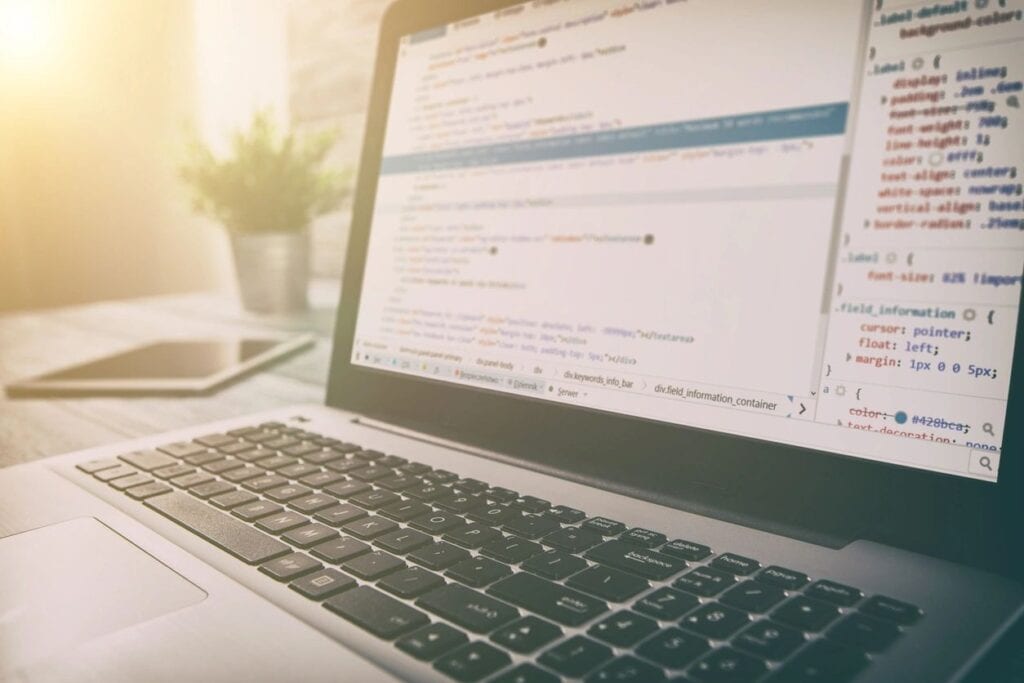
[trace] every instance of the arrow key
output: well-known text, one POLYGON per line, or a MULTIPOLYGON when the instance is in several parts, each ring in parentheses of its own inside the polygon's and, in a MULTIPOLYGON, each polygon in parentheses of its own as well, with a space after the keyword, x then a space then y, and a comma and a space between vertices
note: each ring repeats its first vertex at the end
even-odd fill
POLYGON ((562 636, 562 630, 557 626, 537 617, 528 615, 502 628, 492 635, 491 639, 504 647, 517 653, 524 654, 531 652, 562 636))
POLYGON ((398 648, 422 661, 430 661, 457 646, 466 643, 468 639, 464 633, 444 623, 433 623, 418 630, 400 639, 396 644, 398 648))
POLYGON ((624 648, 629 647, 644 638, 658 629, 657 622, 629 611, 622 611, 611 615, 593 626, 588 630, 588 634, 611 645, 624 648))

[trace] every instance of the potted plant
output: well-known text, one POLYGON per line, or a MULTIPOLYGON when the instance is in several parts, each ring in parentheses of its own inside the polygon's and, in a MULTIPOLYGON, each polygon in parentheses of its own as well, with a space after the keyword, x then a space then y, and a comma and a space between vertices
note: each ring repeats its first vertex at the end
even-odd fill
POLYGON ((348 191, 348 173, 323 167, 324 161, 338 135, 332 131, 300 137, 293 132, 280 136, 268 112, 257 112, 247 130, 235 132, 228 156, 220 158, 194 134, 189 140, 186 159, 180 169, 180 175, 191 191, 193 209, 220 222, 229 233, 242 302, 247 310, 266 313, 281 313, 306 308, 310 265, 309 225, 313 219, 337 208, 348 191))

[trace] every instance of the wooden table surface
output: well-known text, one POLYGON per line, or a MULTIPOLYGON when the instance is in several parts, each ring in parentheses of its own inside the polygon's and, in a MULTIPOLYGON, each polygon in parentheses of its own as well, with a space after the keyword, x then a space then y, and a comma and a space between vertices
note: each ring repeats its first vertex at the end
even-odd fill
POLYGON ((287 316, 258 316, 242 312, 234 296, 204 293, 108 302, 49 310, 0 313, 0 385, 132 347, 138 343, 167 338, 312 333, 317 337, 313 347, 259 370, 208 395, 192 397, 13 399, 0 392, 0 467, 103 444, 291 404, 323 401, 339 282, 327 280, 311 283, 309 311, 287 316))

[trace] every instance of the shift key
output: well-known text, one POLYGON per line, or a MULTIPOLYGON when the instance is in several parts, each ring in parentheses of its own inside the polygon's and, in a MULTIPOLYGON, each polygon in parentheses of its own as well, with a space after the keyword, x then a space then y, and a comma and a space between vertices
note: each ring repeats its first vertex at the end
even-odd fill
POLYGON ((567 626, 578 626, 609 609, 606 603, 579 592, 524 572, 519 572, 492 585, 488 591, 492 595, 552 620, 567 626))

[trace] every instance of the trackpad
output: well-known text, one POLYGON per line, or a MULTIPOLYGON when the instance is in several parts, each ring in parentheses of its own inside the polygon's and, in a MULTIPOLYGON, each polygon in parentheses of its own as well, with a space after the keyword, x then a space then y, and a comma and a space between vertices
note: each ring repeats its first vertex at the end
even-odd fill
POLYGON ((206 593, 94 518, 79 518, 0 539, 0 674, 55 656, 67 656, 71 649, 87 640, 146 621, 204 600, 206 593))

